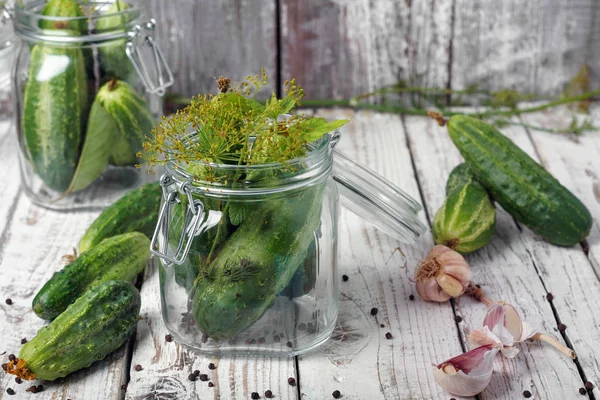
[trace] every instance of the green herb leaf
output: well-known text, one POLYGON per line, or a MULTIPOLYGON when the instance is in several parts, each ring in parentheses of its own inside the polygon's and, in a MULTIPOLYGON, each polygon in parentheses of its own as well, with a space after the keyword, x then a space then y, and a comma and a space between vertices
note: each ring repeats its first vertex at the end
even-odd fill
POLYGON ((95 101, 92 106, 89 119, 87 131, 81 155, 72 181, 65 194, 85 188, 100 176, 107 166, 113 143, 114 133, 118 131, 118 127, 115 121, 105 110, 99 101, 95 101))
POLYGON ((339 128, 349 122, 349 120, 337 120, 330 122, 322 118, 311 118, 301 122, 302 128, 308 131, 307 142, 311 142, 319 139, 325 134, 333 131, 339 128))
POLYGON ((233 226, 237 226, 241 224, 252 212, 252 208, 249 206, 230 202, 228 205, 228 210, 229 218, 233 226))

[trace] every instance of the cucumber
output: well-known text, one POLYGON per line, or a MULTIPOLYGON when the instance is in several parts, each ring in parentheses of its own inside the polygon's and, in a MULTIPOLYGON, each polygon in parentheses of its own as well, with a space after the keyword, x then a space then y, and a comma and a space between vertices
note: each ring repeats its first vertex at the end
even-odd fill
POLYGON ((50 0, 44 7, 41 13, 42 16, 55 17, 65 17, 70 19, 61 20, 60 18, 45 19, 40 20, 39 28, 50 30, 64 30, 69 31, 69 34, 81 35, 87 32, 87 19, 83 12, 81 5, 77 1, 71 0, 50 0))
MULTIPOLYGON (((80 47, 69 47, 52 45, 40 42, 32 47, 27 82, 24 89, 23 110, 21 121, 27 147, 34 171, 48 187, 57 191, 64 192, 69 186, 76 169, 85 123, 88 106, 87 78, 83 53, 80 47), (62 63, 59 70, 57 63, 62 63)), ((42 15, 51 16, 84 17, 78 4, 71 0, 52 0, 44 8, 42 15)), ((69 26, 59 25, 60 20, 53 24, 49 21, 42 21, 42 27, 48 23, 47 29, 61 29, 69 26)), ((80 34, 75 30, 71 30, 72 35, 80 34)))
POLYGON ((87 292, 72 304, 49 325, 40 329, 35 337, 24 345, 19 354, 19 360, 15 368, 14 361, 9 364, 7 371, 25 379, 55 380, 80 369, 88 367, 94 362, 102 359, 125 343, 135 330, 140 310, 141 301, 139 291, 127 281, 105 281, 87 292))
POLYGON ((589 234, 592 224, 592 217, 589 211, 581 201, 560 183, 540 165, 494 127, 477 119, 462 115, 451 117, 448 126, 449 135, 477 179, 503 208, 517 220, 550 243, 563 246, 571 246, 583 240, 589 234))
POLYGON ((314 233, 319 228, 323 195, 323 186, 319 185, 281 199, 266 201, 256 206, 218 250, 218 254, 207 268, 200 268, 200 273, 192 289, 192 314, 197 325, 204 334, 213 339, 228 339, 234 337, 256 322, 272 305, 275 299, 290 282, 303 261, 314 239, 314 233))
POLYGON ((136 154, 142 150, 142 144, 146 139, 145 135, 150 133, 155 123, 154 119, 144 99, 138 95, 133 87, 123 81, 115 80, 111 80, 100 88, 97 94, 96 98, 103 106, 107 112, 115 121, 118 127, 115 138, 115 144, 111 162, 116 165, 133 165, 137 162, 143 162, 143 160, 137 158, 136 154))
POLYGON ((46 283, 34 298, 32 306, 35 313, 41 318, 51 320, 59 315, 79 297, 92 288, 104 282, 111 280, 118 280, 133 281, 137 275, 143 270, 150 257, 150 240, 143 234, 136 232, 132 232, 107 239, 84 254, 55 274, 46 283))
MULTIPOLYGON (((126 54, 126 39, 118 39, 103 44, 98 47, 98 56, 99 64, 104 76, 113 79, 117 79, 125 81, 132 85, 136 84, 136 72, 126 54)), ((122 13, 130 8, 130 5, 123 1, 117 0, 107 9, 104 16, 100 18, 96 24, 96 30, 101 33, 110 31, 113 32, 120 30, 124 33, 131 18, 130 13, 122 13)))
POLYGON ((118 235, 131 232, 139 232, 151 238, 157 223, 162 193, 162 188, 158 182, 154 182, 142 186, 129 192, 113 204, 105 209, 88 228, 81 239, 78 246, 81 254, 86 252, 107 238, 118 235))
POLYGON ((486 245, 492 237, 494 232, 496 216, 495 208, 485 188, 476 180, 472 180, 451 191, 440 210, 435 215, 432 231, 434 240, 436 244, 444 245, 463 254, 472 252, 486 245))
POLYGON ((461 163, 452 170, 448 178, 446 186, 446 195, 448 195, 455 189, 472 182, 475 178, 473 174, 466 163, 461 163))

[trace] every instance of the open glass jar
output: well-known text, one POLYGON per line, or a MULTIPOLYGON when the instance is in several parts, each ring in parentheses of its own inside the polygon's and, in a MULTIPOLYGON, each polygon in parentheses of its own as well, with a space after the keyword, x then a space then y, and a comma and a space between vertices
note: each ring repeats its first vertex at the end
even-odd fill
MULTIPOLYGON (((8 7, 8 3, 0 6, 0 137, 7 133, 12 127, 13 112, 11 78, 10 73, 15 53, 15 38, 12 25, 10 21, 10 12, 8 7)), ((4 2, 0 0, 0 4, 4 2)))
POLYGON ((162 54, 151 37, 155 21, 148 19, 143 0, 96 1, 78 0, 56 1, 24 0, 18 2, 13 12, 15 33, 23 40, 14 64, 15 115, 20 147, 20 164, 23 188, 33 202, 52 209, 102 208, 110 204, 131 188, 146 181, 148 175, 135 168, 145 135, 152 129, 162 110, 162 96, 166 87, 172 84, 173 78, 162 54))
POLYGON ((337 230, 341 195, 353 209, 403 241, 412 242, 426 229, 417 217, 420 205, 388 182, 359 166, 333 150, 340 134, 326 134, 312 146, 306 156, 286 164, 268 164, 245 166, 222 164, 166 164, 167 172, 160 178, 164 194, 159 218, 150 249, 158 257, 163 318, 169 331, 178 342, 203 353, 278 356, 299 354, 314 348, 328 339, 334 328, 338 312, 339 280, 337 268, 338 249, 337 230), (202 181, 193 178, 200 171, 210 170, 213 179, 202 181))

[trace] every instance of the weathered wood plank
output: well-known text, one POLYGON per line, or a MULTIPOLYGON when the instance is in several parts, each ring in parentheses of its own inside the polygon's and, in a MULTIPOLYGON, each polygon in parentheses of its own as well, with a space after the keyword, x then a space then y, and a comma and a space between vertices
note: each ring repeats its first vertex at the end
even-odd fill
MULTIPOLYGON (((557 324, 551 306, 546 300, 545 277, 540 277, 532 261, 533 247, 528 233, 521 233, 511 217, 498 207, 496 234, 490 243, 483 249, 467 256, 474 275, 474 282, 481 284, 490 298, 506 301, 518 307, 525 319, 543 331, 559 336, 555 329, 557 324)), ((481 394, 481 398, 506 399, 520 398, 524 389, 541 398, 573 398, 583 383, 573 361, 549 347, 535 343, 521 346, 522 354, 511 360, 498 356, 495 366, 495 374, 489 387, 481 394)), ((461 161, 461 157, 448 137, 445 128, 438 127, 436 122, 417 117, 407 117, 405 121, 410 145, 429 214, 432 219, 445 198, 445 183, 450 170, 461 161)), ((457 311, 462 316, 461 333, 464 337, 468 329, 480 327, 483 321, 485 307, 467 298, 461 298, 457 303, 457 311)), ((580 335, 592 339, 595 335, 582 332, 588 325, 590 316, 568 315, 570 311, 565 307, 559 307, 555 302, 562 320, 571 320, 580 335)), ((560 249, 555 248, 555 275, 564 283, 569 279, 570 263, 569 257, 560 257, 560 249)), ((533 148, 524 130, 517 127, 510 127, 504 131, 527 151, 532 152, 533 148)), ((593 350, 581 347, 582 354, 590 354, 593 350)), ((575 282, 577 278, 572 278, 569 282, 575 282)))
POLYGON ((275 0, 239 0, 211 1, 179 0, 175 1, 151 0, 148 3, 150 13, 157 21, 157 39, 171 67, 175 73, 175 85, 169 90, 187 96, 216 91, 215 78, 221 75, 239 80, 248 75, 258 74, 263 66, 271 78, 269 91, 275 89, 276 75, 276 28, 275 0))
POLYGON ((225 357, 221 358, 204 356, 188 349, 175 342, 166 342, 165 337, 168 332, 163 322, 161 314, 160 293, 158 268, 154 265, 147 270, 141 292, 142 298, 141 320, 138 324, 135 346, 131 363, 130 380, 125 398, 132 400, 152 398, 185 400, 190 399, 249 399, 252 392, 257 392, 263 397, 265 390, 270 390, 280 399, 297 399, 297 388, 289 385, 287 381, 289 377, 297 378, 293 358, 278 359, 272 358, 225 357), (197 369, 203 374, 207 374, 215 387, 209 387, 208 382, 190 381, 187 376, 197 369), (211 361, 217 366, 216 370, 209 370, 208 365, 211 361), (140 372, 135 369, 138 364, 144 368, 140 372))
POLYGON ((2 233, 12 218, 20 190, 20 175, 17 151, 18 151, 16 134, 12 128, 8 128, 9 123, 5 122, 0 122, 0 154, 3 154, 0 158, 0 170, 5 178, 3 187, 0 191, 0 248, 8 238, 2 233))
MULTIPOLYGON (((414 245, 405 245, 375 228, 363 218, 344 210, 341 215, 339 273, 348 275, 349 280, 340 284, 342 293, 338 323, 332 338, 322 349, 299 357, 299 373, 302 398, 314 400, 328 398, 334 390, 341 390, 344 399, 378 399, 445 398, 446 394, 434 383, 431 363, 461 352, 450 304, 435 304, 409 300, 410 295, 417 296, 408 274, 430 248, 432 241, 429 232, 414 245), (376 317, 369 314, 372 307, 379 308, 376 317), (393 250, 401 247, 406 257, 393 250), (392 341, 385 338, 388 331, 393 335, 392 341)), ((342 129, 342 138, 338 148, 356 161, 378 172, 419 200, 419 193, 406 144, 400 117, 369 112, 354 112, 347 110, 320 111, 319 115, 328 119, 347 118, 352 121, 342 129)))
POLYGON ((404 1, 366 1, 315 0, 305 1, 281 0, 281 43, 282 75, 284 79, 295 77, 305 89, 308 98, 346 98, 404 80, 415 84, 446 87, 449 78, 448 71, 452 0, 404 1))
POLYGON ((467 0, 456 0, 452 53, 452 88, 461 89, 473 84, 492 89, 514 88, 522 92, 542 94, 560 94, 565 85, 578 71, 584 63, 589 63, 595 73, 591 87, 599 86, 600 77, 597 73, 600 63, 597 55, 600 32, 597 25, 600 18, 600 3, 593 0, 574 0, 566 2, 558 0, 544 1, 537 0, 524 2, 519 0, 499 1, 490 0, 474 2, 467 0))
MULTIPOLYGON (((3 316, 0 326, 0 351, 4 363, 10 353, 18 354, 21 338, 32 338, 45 323, 32 312, 31 302, 36 293, 55 271, 63 268, 62 255, 71 253, 74 245, 97 214, 93 213, 56 213, 32 205, 26 198, 24 194, 20 194, 12 219, 4 229, 3 241, 0 245, 0 269, 1 273, 0 286, 0 311, 3 316), (4 300, 9 297, 13 300, 13 305, 7 305, 4 300)), ((127 345, 91 367, 54 382, 44 382, 45 389, 43 393, 33 394, 24 392, 32 383, 15 384, 14 377, 2 373, 0 387, 0 399, 4 396, 8 387, 13 388, 17 393, 19 399, 119 399, 124 396, 119 387, 126 382, 127 366, 127 345)))

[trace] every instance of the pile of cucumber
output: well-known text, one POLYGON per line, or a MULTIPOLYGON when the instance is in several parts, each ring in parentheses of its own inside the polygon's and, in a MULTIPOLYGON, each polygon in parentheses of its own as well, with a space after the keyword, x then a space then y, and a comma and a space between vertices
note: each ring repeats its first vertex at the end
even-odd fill
POLYGON ((24 345, 19 354, 20 365, 11 364, 6 371, 25 379, 53 380, 62 377, 102 359, 125 343, 135 330, 141 306, 139 291, 131 283, 144 269, 150 258, 150 238, 158 218, 162 189, 158 182, 148 184, 132 191, 101 213, 84 234, 79 245, 81 255, 74 261, 52 276, 35 296, 32 307, 38 317, 52 321, 48 326, 41 329, 34 338, 24 345))
MULTIPOLYGON (((101 175, 109 163, 117 166, 136 165, 136 153, 141 150, 145 134, 150 132, 155 122, 146 102, 135 90, 135 72, 125 53, 125 38, 98 45, 96 57, 90 45, 59 45, 41 41, 31 45, 28 76, 24 89, 21 125, 33 171, 50 188, 61 193, 68 193, 86 188, 101 175)), ((88 33, 87 21, 79 3, 74 0, 50 0, 41 12, 42 16, 53 17, 78 18, 76 23, 50 19, 41 22, 41 28, 48 30, 61 29, 64 34, 76 36, 88 33)), ((126 19, 117 13, 128 8, 126 3, 117 0, 105 13, 116 15, 101 18, 95 26, 96 31, 125 29, 126 19)))
POLYGON ((434 218, 433 235, 436 243, 448 246, 461 253, 472 252, 484 246, 493 236, 496 214, 493 202, 497 203, 518 221, 548 242, 560 246, 572 246, 582 241, 589 235, 593 221, 590 212, 576 196, 563 186, 549 173, 496 128, 480 120, 462 115, 452 116, 448 123, 448 133, 466 162, 453 169, 449 177, 446 190, 447 199, 434 218))

